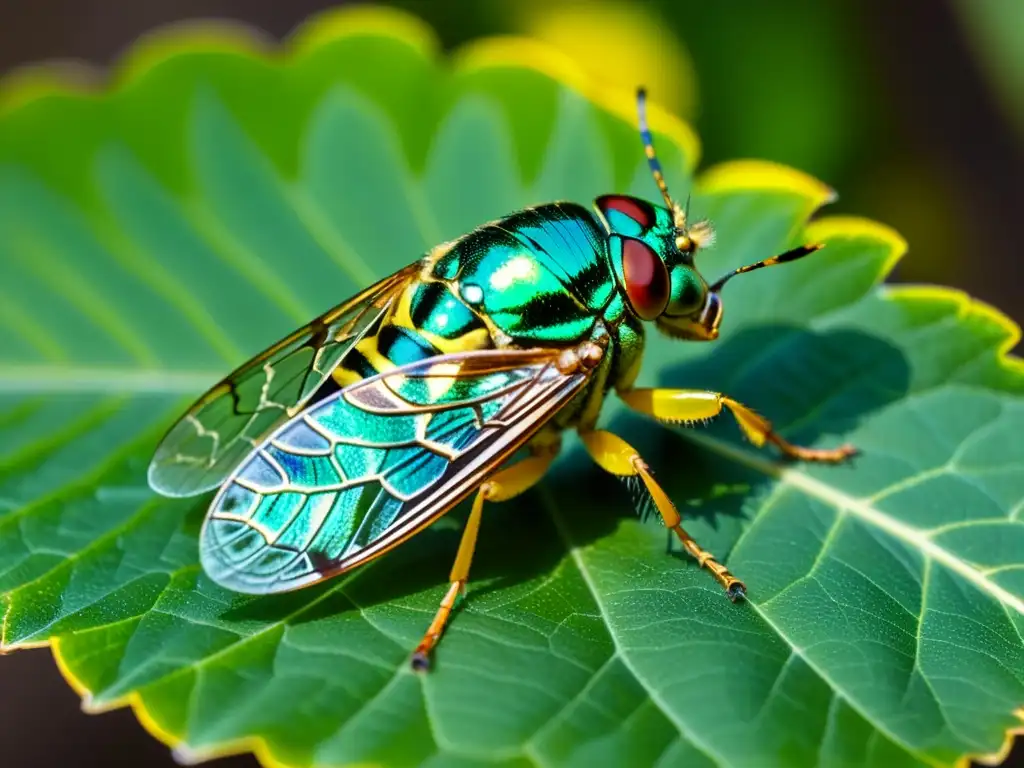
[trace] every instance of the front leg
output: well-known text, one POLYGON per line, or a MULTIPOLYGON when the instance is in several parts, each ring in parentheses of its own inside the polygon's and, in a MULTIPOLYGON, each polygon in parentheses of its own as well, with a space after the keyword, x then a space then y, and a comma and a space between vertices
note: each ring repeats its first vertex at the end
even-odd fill
POLYGON ((856 454, 858 450, 848 443, 835 449, 814 449, 795 445, 787 441, 774 431, 770 422, 746 406, 722 394, 710 391, 675 389, 631 389, 619 393, 622 400, 631 408, 665 422, 687 423, 709 419, 719 415, 724 407, 728 409, 747 438, 757 447, 762 447, 767 442, 774 444, 785 456, 799 460, 825 462, 840 462, 856 454))

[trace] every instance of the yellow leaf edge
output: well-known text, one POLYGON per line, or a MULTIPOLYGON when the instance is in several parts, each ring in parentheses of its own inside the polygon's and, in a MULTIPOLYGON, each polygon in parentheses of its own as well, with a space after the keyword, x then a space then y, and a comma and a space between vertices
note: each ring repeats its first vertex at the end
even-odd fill
MULTIPOLYGON (((388 37, 407 46, 435 65, 442 61, 441 46, 432 29, 414 15, 389 7, 368 5, 336 8, 312 15, 279 44, 260 30, 237 21, 215 20, 184 21, 164 25, 141 35, 109 71, 81 60, 59 60, 21 66, 0 78, 0 119, 50 96, 75 96, 98 98, 130 87, 136 80, 170 58, 192 53, 232 53, 273 62, 302 58, 318 48, 344 38, 366 36, 388 37)), ((510 68, 532 70, 583 95, 587 100, 631 125, 635 122, 635 92, 595 82, 578 63, 552 45, 536 40, 511 36, 494 36, 469 42, 446 57, 455 75, 468 75, 482 70, 510 68)), ((690 173, 697 165, 701 150, 697 134, 689 124, 662 108, 654 98, 647 104, 652 126, 675 143, 683 153, 690 173)))
MULTIPOLYGON (((301 55, 343 37, 373 35, 391 37, 436 60, 440 47, 432 29, 413 15, 384 6, 359 6, 334 9, 312 16, 279 45, 257 29, 238 22, 204 20, 165 25, 141 37, 107 75, 102 68, 78 61, 58 61, 24 66, 0 78, 0 119, 48 96, 74 94, 99 97, 106 92, 130 85, 137 77, 175 55, 202 52, 233 52, 270 59, 301 55)), ((474 41, 449 56, 456 72, 471 72, 491 67, 532 69, 577 91, 606 110, 632 123, 635 115, 624 106, 623 93, 595 83, 574 61, 554 48, 535 40, 511 37, 495 37, 474 41)), ((83 701, 83 710, 95 714, 129 706, 146 732, 172 749, 183 762, 192 763, 251 752, 265 768, 295 768, 277 758, 265 737, 251 735, 209 748, 193 749, 152 714, 138 691, 99 706, 89 704, 91 693, 62 654, 60 635, 47 641, 8 645, 1 652, 49 646, 59 672, 83 701)), ((837 197, 830 187, 808 174, 779 164, 753 158, 722 163, 703 171, 694 183, 704 194, 763 192, 791 194, 805 201, 806 218, 837 197)), ((1021 328, 999 310, 956 289, 938 286, 883 286, 883 297, 896 302, 935 301, 953 303, 961 316, 973 315, 1000 330, 1003 338, 995 353, 1000 364, 1024 378, 1024 360, 1009 353, 1021 337, 1021 328)), ((872 220, 851 216, 828 216, 809 221, 804 232, 809 239, 826 242, 832 238, 852 238, 886 247, 889 252, 878 272, 878 282, 884 279, 907 250, 907 243, 895 230, 872 220)), ((699 138, 688 124, 651 102, 652 123, 681 147, 688 162, 695 166, 700 154, 699 138)), ((1023 706, 1011 714, 1019 722, 1006 730, 1003 744, 993 753, 962 756, 956 768, 967 768, 972 761, 997 766, 1010 751, 1015 735, 1024 734, 1023 706)), ((349 768, 363 768, 374 764, 358 763, 349 768)))
MULTIPOLYGON (((881 284, 908 250, 908 243, 895 229, 871 219, 847 215, 829 215, 809 220, 820 208, 836 199, 836 194, 830 187, 812 176, 796 169, 769 161, 743 159, 721 163, 702 171, 695 181, 696 187, 704 194, 741 194, 745 192, 760 192, 790 194, 804 201, 802 211, 808 221, 802 233, 807 242, 827 242, 833 239, 854 239, 885 248, 889 253, 877 272, 876 282, 881 284)), ((1022 337, 1021 327, 999 309, 956 288, 934 285, 903 284, 879 286, 882 299, 900 304, 909 304, 928 301, 953 305, 961 318, 974 317, 997 332, 1002 338, 994 353, 999 364, 1015 375, 1024 377, 1024 359, 1010 353, 1022 337)))

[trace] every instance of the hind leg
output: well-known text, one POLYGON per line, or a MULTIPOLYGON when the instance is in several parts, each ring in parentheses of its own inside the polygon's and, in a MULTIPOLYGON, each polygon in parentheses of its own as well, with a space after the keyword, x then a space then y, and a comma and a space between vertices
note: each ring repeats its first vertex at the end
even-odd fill
POLYGON ((696 559, 701 566, 709 570, 733 602, 745 596, 746 586, 737 578, 709 552, 701 547, 681 526, 681 517, 674 504, 653 477, 647 465, 637 451, 622 439, 610 432, 602 430, 580 432, 581 438, 588 452, 597 464, 607 471, 621 477, 637 477, 644 484, 665 524, 677 537, 686 551, 696 559))
POLYGON ((450 575, 450 585, 427 631, 411 657, 411 664, 414 670, 425 671, 429 669, 431 653, 440 640, 458 600, 465 592, 485 501, 497 502, 510 499, 524 492, 540 481, 557 454, 554 450, 543 455, 530 456, 496 473, 479 487, 466 523, 455 560, 450 575))

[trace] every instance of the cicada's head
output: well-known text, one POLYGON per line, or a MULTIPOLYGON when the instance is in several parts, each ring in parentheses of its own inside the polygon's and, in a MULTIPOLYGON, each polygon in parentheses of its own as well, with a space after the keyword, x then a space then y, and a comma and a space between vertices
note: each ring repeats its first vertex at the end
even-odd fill
POLYGON ((686 208, 677 204, 670 196, 646 121, 645 91, 641 88, 638 92, 639 126, 645 152, 651 171, 665 203, 663 207, 632 196, 604 195, 594 202, 609 231, 609 251, 618 282, 633 312, 642 320, 655 322, 660 329, 674 337, 693 340, 713 340, 718 337, 723 311, 720 290, 731 277, 755 269, 797 259, 817 249, 818 245, 802 246, 775 257, 734 270, 709 286, 694 264, 696 253, 713 242, 714 234, 708 221, 688 222, 686 208))
POLYGON ((618 281, 634 313, 643 320, 656 322, 659 328, 673 336, 697 340, 711 340, 717 337, 723 306, 717 294, 713 292, 694 264, 695 253, 713 240, 713 232, 708 222, 699 222, 687 228, 683 210, 673 204, 671 208, 657 206, 638 198, 618 195, 605 195, 594 201, 609 230, 609 246, 612 264, 618 281))
POLYGON ((600 196, 595 203, 609 230, 610 254, 617 279, 634 313, 643 320, 653 321, 668 334, 685 339, 710 340, 717 339, 723 304, 694 265, 696 251, 713 243, 714 233, 707 220, 690 225, 687 220, 687 210, 671 199, 654 147, 646 116, 646 92, 641 88, 638 93, 639 126, 645 152, 652 173, 666 206, 657 206, 637 198, 615 195, 600 196))

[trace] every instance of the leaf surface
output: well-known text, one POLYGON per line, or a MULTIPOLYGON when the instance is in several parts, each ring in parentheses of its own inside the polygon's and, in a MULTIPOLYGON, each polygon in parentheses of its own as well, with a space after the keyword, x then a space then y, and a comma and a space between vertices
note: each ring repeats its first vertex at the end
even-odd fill
POLYGON ((347 11, 311 21, 282 51, 268 52, 236 30, 155 37, 127 57, 103 92, 74 92, 39 71, 5 84, 0 105, 0 585, 4 597, 3 648, 48 644, 91 712, 131 703, 148 729, 190 759, 253 749, 267 765, 576 765, 727 766, 954 765, 963 755, 999 752, 1024 700, 1024 366, 1004 355, 1019 333, 1006 318, 952 290, 878 286, 906 247, 893 231, 862 219, 811 216, 831 195, 821 183, 789 169, 752 161, 719 166, 691 179, 697 144, 688 129, 661 112, 651 115, 671 188, 716 225, 720 240, 698 263, 709 278, 811 239, 829 246, 815 257, 729 283, 722 339, 714 345, 684 344, 652 334, 641 383, 720 389, 760 410, 791 439, 827 446, 850 440, 864 451, 852 466, 788 466, 744 443, 725 420, 705 430, 669 431, 607 404, 605 421, 641 449, 685 515, 687 529, 748 583, 750 600, 734 606, 692 561, 665 552, 665 530, 634 518, 628 491, 592 467, 574 444, 538 490, 487 511, 468 599, 440 648, 434 675, 414 676, 406 661, 438 603, 456 547, 461 510, 369 567, 299 592, 257 599, 219 589, 198 568, 196 539, 206 500, 158 499, 145 485, 145 467, 160 434, 193 397, 249 355, 443 240, 527 204, 620 191, 654 198, 625 95, 596 93, 554 54, 527 64, 508 41, 484 42, 444 61, 416 22, 392 12, 347 11))

